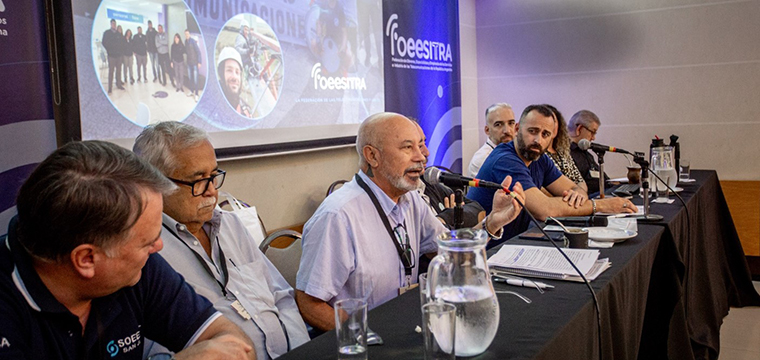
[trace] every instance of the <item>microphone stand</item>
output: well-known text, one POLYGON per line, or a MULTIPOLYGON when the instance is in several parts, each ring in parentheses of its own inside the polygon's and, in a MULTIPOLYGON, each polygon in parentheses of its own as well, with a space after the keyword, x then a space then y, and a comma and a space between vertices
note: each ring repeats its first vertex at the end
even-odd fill
POLYGON ((596 154, 598 159, 599 167, 599 197, 600 199, 604 199, 605 195, 604 190, 605 187, 604 182, 604 157, 605 151, 603 150, 599 150, 593 149, 596 154))
POLYGON ((634 155, 634 162, 640 165, 642 173, 641 174, 641 178, 643 198, 644 214, 643 216, 637 216, 633 217, 638 220, 636 221, 642 222, 653 221, 659 221, 663 219, 663 216, 655 214, 650 214, 649 189, 648 175, 649 169, 649 163, 644 156, 644 153, 636 152, 634 155))
POLYGON ((463 192, 464 190, 462 186, 453 188, 455 196, 454 216, 454 220, 453 229, 460 229, 464 227, 464 211, 462 203, 464 202, 463 197, 464 197, 463 192))

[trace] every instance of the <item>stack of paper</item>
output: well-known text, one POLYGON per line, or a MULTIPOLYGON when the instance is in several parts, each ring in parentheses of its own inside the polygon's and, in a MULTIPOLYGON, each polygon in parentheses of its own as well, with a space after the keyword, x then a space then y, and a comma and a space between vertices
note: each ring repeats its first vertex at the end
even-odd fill
MULTIPOLYGON (((489 268, 493 271, 524 276, 571 281, 584 282, 578 274, 562 255, 554 247, 547 247, 520 245, 505 245, 487 261, 489 268)), ((609 259, 599 259, 599 250, 573 249, 562 249, 589 281, 596 279, 599 275, 611 266, 609 259)))

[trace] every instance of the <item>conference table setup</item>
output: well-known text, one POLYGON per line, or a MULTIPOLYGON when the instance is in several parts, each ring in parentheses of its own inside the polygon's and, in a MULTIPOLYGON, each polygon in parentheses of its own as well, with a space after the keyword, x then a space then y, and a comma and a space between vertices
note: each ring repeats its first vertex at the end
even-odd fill
MULTIPOLYGON (((720 344, 720 327, 730 307, 760 306, 760 297, 754 289, 745 257, 715 170, 691 170, 691 177, 697 181, 677 184, 687 209, 677 200, 671 203, 651 203, 650 212, 664 217, 660 222, 638 222, 636 236, 600 250, 599 258, 608 258, 613 265, 590 283, 597 295, 601 318, 601 350, 603 359, 716 359, 720 344)), ((537 289, 494 283, 500 311, 499 323, 495 338, 486 351, 471 359, 599 359, 596 309, 588 289, 584 283, 555 280, 540 280, 555 287, 540 293, 537 289), (530 299, 529 303, 504 291, 514 291, 530 299)), ((419 289, 414 289, 368 312, 368 326, 383 339, 383 345, 368 346, 367 354, 369 359, 423 359, 423 334, 419 331, 422 320, 419 289)), ((285 354, 281 359, 333 359, 337 357, 336 333, 330 331, 285 354)), ((514 237, 503 244, 550 246, 548 241, 525 240, 514 237)), ((634 195, 633 202, 640 206, 644 200, 634 195)), ((488 251, 489 258, 499 250, 501 245, 488 251)))

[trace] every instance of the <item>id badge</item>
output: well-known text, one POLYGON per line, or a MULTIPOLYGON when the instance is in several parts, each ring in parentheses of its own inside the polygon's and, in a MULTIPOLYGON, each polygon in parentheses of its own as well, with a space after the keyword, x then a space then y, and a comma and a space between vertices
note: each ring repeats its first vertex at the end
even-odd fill
POLYGON ((245 320, 250 320, 251 318, 250 314, 247 311, 242 305, 239 300, 234 300, 230 305, 235 311, 238 315, 239 315, 245 320))
POLYGON ((398 294, 401 295, 408 291, 418 287, 420 285, 416 283, 406 286, 400 287, 398 290, 398 294))
POLYGON ((600 172, 596 170, 589 170, 589 174, 591 178, 598 179, 600 175, 600 172))

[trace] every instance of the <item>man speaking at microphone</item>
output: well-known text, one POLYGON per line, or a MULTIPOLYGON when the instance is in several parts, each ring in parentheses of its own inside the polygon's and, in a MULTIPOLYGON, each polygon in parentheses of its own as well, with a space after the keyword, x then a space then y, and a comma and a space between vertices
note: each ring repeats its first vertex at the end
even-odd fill
MULTIPOLYGON (((379 113, 369 117, 360 126, 356 142, 360 169, 353 179, 327 197, 304 227, 302 256, 296 283, 296 299, 304 319, 318 330, 329 330, 336 326, 333 305, 336 301, 347 298, 365 298, 371 309, 395 297, 416 283, 418 271, 417 258, 422 254, 435 254, 437 250, 436 237, 447 230, 416 191, 423 173, 425 158, 423 154, 424 142, 413 122, 401 115, 393 113, 379 113)), ((476 228, 485 227, 492 237, 521 212, 520 204, 500 189, 492 198, 494 210, 476 228)), ((512 188, 512 193, 519 199, 523 199, 522 187, 517 182, 512 188)), ((504 184, 512 182, 508 176, 504 184)))
MULTIPOLYGON (((501 182, 510 177, 522 184, 525 190, 526 208, 539 220, 543 221, 549 216, 573 216, 590 215, 596 212, 627 213, 636 211, 636 206, 627 199, 615 198, 596 200, 589 200, 586 193, 559 171, 545 152, 551 141, 556 122, 550 109, 542 105, 530 105, 522 112, 515 141, 497 146, 484 163, 478 174, 477 179, 494 182, 501 182), (546 196, 539 188, 545 187, 554 197, 546 196)), ((504 240, 508 239, 526 230, 529 226, 530 218, 523 212, 516 220, 505 227, 504 240)), ((492 209, 491 197, 494 190, 473 187, 468 193, 468 197, 479 202, 488 211, 492 209)))

